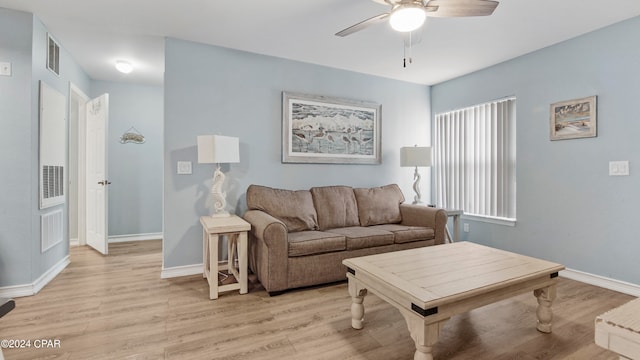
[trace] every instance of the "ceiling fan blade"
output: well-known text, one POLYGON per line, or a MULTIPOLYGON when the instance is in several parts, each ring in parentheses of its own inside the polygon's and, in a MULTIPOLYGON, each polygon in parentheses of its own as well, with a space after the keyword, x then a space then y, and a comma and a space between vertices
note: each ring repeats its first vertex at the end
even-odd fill
POLYGON ((459 17, 482 16, 487 16, 492 14, 498 5, 499 1, 483 0, 432 0, 427 3, 426 8, 429 9, 436 7, 435 11, 427 12, 427 16, 434 17, 459 17))
POLYGON ((379 23, 385 21, 389 17, 389 13, 384 13, 365 20, 349 27, 336 33, 335 35, 343 37, 364 29, 368 27, 379 23))

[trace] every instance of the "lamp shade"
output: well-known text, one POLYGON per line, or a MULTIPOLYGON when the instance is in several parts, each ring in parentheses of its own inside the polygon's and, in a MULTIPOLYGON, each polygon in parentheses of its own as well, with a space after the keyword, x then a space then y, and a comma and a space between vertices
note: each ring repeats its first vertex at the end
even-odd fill
POLYGON ((424 167, 431 166, 431 147, 421 147, 415 146, 413 147, 402 147, 400 153, 401 163, 401 167, 424 167))
POLYGON ((202 135, 197 136, 198 158, 198 163, 239 163, 239 138, 217 135, 202 135))

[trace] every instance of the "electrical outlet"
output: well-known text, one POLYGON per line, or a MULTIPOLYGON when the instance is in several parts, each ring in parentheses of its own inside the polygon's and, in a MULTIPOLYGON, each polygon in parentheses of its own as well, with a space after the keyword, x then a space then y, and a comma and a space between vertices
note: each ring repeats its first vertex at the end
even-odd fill
POLYGON ((612 176, 628 176, 629 174, 629 161, 610 161, 609 164, 609 175, 612 176))
POLYGON ((192 174, 192 162, 190 161, 178 161, 177 164, 177 174, 192 174))
POLYGON ((463 231, 467 233, 469 232, 469 223, 464 223, 463 226, 463 231))
POLYGON ((0 76, 11 76, 11 63, 9 62, 0 62, 0 76))

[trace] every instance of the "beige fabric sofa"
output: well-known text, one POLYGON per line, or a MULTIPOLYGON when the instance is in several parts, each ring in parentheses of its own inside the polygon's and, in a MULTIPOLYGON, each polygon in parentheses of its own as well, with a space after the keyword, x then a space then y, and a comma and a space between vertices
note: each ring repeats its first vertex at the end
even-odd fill
POLYGON ((447 218, 445 210, 423 206, 403 204, 404 197, 399 187, 393 184, 374 188, 354 188, 346 186, 315 187, 308 190, 285 190, 256 185, 249 186, 246 196, 248 209, 243 217, 252 225, 249 237, 249 265, 269 294, 273 295, 289 289, 338 281, 346 279, 346 268, 342 264, 343 259, 444 243, 447 218))

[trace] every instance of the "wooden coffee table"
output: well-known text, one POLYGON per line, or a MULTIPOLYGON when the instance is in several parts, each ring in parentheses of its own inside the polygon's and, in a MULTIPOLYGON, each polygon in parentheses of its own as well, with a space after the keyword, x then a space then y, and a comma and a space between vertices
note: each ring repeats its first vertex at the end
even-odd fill
POLYGON ((595 343, 600 346, 620 354, 620 359, 640 359, 640 298, 629 302, 615 309, 609 311, 597 317, 595 321, 595 343))
POLYGON ((437 342, 440 330, 446 321, 452 316, 529 291, 533 292, 538 301, 537 316, 537 330, 549 334, 552 329, 552 317, 551 304, 555 298, 558 272, 565 267, 559 264, 466 242, 455 243, 387 253, 343 260, 343 264, 348 267, 348 286, 351 297, 352 328, 363 329, 364 311, 363 299, 369 290, 399 310, 405 319, 412 338, 416 345, 415 360, 432 360, 432 346, 437 342))

